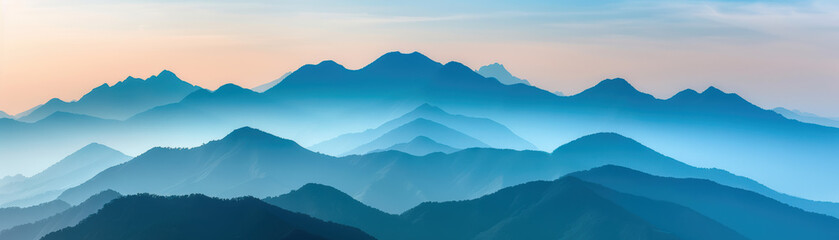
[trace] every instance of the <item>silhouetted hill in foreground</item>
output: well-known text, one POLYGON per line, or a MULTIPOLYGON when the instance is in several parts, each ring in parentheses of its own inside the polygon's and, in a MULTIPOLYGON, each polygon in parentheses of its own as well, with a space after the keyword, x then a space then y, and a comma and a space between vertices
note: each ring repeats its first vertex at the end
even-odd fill
POLYGON ((145 194, 122 197, 109 203, 98 212, 89 217, 76 226, 64 229, 45 235, 44 240, 61 240, 84 239, 88 240, 123 239, 249 239, 257 240, 266 239, 323 239, 346 240, 375 239, 360 230, 347 226, 326 222, 301 214, 288 211, 271 205, 251 197, 247 197, 225 200, 198 195, 164 197, 145 194))
POLYGON ((48 217, 72 207, 67 203, 60 200, 55 200, 50 202, 45 203, 34 206, 23 208, 18 207, 0 208, 0 230, 11 228, 11 227, 36 221, 48 217))
POLYGON ((299 189, 276 197, 270 197, 263 200, 268 203, 288 210, 303 213, 316 218, 359 228, 381 240, 406 238, 408 223, 404 222, 395 215, 389 214, 363 204, 350 196, 332 187, 318 184, 307 184, 299 189))
POLYGON ((658 177, 627 168, 615 166, 606 166, 571 174, 583 180, 602 185, 620 192, 673 203, 688 207, 733 229, 751 239, 839 239, 839 219, 824 215, 804 211, 753 192, 726 186, 707 180, 702 179, 658 177))
POLYGON ((336 189, 327 186, 310 184, 284 195, 265 199, 269 203, 294 211, 305 213, 326 220, 357 227, 382 240, 411 239, 677 239, 746 239, 734 231, 683 206, 619 193, 594 184, 583 182, 574 178, 563 178, 555 181, 538 181, 503 189, 497 192, 474 200, 434 203, 424 203, 400 215, 390 215, 373 208, 366 206, 336 189))
POLYGON ((0 231, 0 239, 29 240, 36 240, 40 239, 47 234, 64 228, 74 226, 90 215, 95 213, 103 207, 107 203, 122 196, 118 193, 111 190, 107 190, 93 196, 81 203, 57 214, 35 222, 21 225, 8 229, 0 231))

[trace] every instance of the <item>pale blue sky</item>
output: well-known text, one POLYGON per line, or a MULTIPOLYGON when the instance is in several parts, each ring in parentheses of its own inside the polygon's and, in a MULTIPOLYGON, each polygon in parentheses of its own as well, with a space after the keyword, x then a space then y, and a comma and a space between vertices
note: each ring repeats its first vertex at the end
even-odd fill
POLYGON ((101 0, 69 1, 46 0, 37 1, 7 0, 0 4, 0 109, 15 114, 55 96, 70 101, 103 82, 114 83, 128 76, 147 77, 165 68, 172 70, 187 81, 212 89, 229 82, 249 87, 269 81, 304 64, 333 59, 351 68, 358 68, 389 50, 419 51, 439 61, 460 61, 474 68, 495 62, 501 62, 516 75, 548 90, 574 94, 605 78, 624 77, 641 90, 664 99, 685 88, 703 89, 711 85, 739 93, 756 104, 768 108, 782 106, 829 116, 839 116, 839 109, 833 103, 839 101, 839 46, 839 4, 832 1, 533 1, 278 1, 108 1, 101 0))

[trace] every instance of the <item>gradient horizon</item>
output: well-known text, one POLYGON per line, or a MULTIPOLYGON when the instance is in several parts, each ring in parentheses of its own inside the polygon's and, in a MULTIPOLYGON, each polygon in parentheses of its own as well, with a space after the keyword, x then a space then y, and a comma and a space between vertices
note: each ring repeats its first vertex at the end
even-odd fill
POLYGON ((325 1, 318 3, 290 1, 201 2, 189 1, 84 1, 71 4, 52 0, 38 2, 11 0, 0 4, 0 109, 14 115, 56 97, 69 101, 77 99, 91 89, 104 83, 112 84, 131 76, 145 78, 168 68, 186 81, 212 90, 228 82, 250 88, 268 82, 303 65, 331 59, 351 69, 360 68, 382 54, 389 51, 420 52, 439 62, 458 61, 474 69, 495 62, 503 63, 513 74, 547 90, 575 94, 606 78, 623 77, 639 89, 660 98, 667 98, 686 88, 701 90, 713 85, 728 92, 735 92, 763 108, 787 107, 830 117, 839 115, 839 110, 831 103, 839 101, 839 45, 839 4, 827 1, 736 1, 704 0, 664 1, 589 1, 461 2, 433 1, 424 3, 364 1, 357 2, 325 1))

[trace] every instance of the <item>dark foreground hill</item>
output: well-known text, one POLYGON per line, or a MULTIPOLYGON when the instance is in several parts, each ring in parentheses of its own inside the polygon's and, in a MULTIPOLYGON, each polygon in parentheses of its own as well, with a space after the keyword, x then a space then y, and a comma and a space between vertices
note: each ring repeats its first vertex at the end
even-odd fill
POLYGON ((121 197, 121 194, 111 190, 107 190, 93 196, 78 205, 44 219, 34 222, 17 226, 6 230, 0 231, 0 239, 29 240, 36 240, 40 239, 47 234, 64 228, 74 226, 87 217, 101 209, 104 205, 113 200, 121 197))
POLYGON ((305 213, 323 219, 360 228, 381 240, 398 239, 746 239, 732 230, 683 206, 624 194, 609 190, 604 187, 581 181, 575 178, 563 178, 555 181, 537 181, 503 189, 497 192, 474 200, 424 203, 400 215, 391 215, 365 205, 336 189, 327 186, 311 184, 285 195, 264 199, 269 203, 294 211, 305 213))
POLYGON ((692 209, 733 229, 751 239, 839 239, 839 219, 824 215, 804 211, 753 192, 726 186, 704 179, 679 178, 672 178, 655 176, 618 166, 605 166, 586 171, 570 174, 585 181, 596 183, 621 192, 653 199, 675 203, 692 209))
POLYGON ((255 240, 266 239, 278 240, 293 239, 321 239, 348 240, 375 239, 360 230, 346 226, 322 221, 302 214, 290 212, 250 197, 225 200, 198 195, 164 197, 144 194, 115 199, 97 213, 82 221, 79 225, 48 234, 43 240, 59 240, 84 239, 88 240, 109 239, 247 239, 255 240))

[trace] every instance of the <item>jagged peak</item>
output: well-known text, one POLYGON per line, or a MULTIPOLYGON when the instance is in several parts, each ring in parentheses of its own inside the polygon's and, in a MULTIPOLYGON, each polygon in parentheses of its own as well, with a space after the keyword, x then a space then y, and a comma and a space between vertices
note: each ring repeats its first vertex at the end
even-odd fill
POLYGON ((701 93, 704 95, 722 95, 727 94, 714 86, 709 86, 709 87, 701 93))

